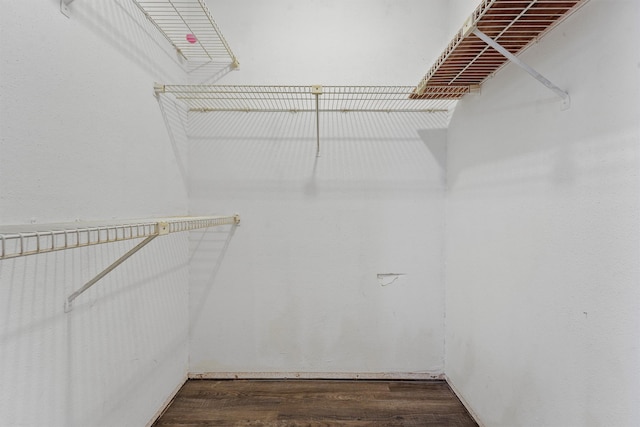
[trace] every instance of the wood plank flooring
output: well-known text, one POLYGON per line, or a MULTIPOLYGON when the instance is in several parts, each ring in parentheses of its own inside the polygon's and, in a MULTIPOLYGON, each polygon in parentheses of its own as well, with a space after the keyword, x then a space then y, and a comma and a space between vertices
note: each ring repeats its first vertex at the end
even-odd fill
POLYGON ((274 380, 189 380, 177 394, 174 400, 161 417, 153 425, 157 427, 228 426, 404 426, 477 426, 462 404, 444 381, 398 381, 274 380))

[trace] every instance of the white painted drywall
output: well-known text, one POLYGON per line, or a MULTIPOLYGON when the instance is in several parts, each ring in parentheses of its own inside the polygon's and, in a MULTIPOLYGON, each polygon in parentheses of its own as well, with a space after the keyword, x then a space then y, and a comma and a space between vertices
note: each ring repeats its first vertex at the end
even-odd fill
MULTIPOLYGON (((147 422, 187 372, 402 372, 443 373, 445 245, 448 280, 446 374, 486 425, 634 425, 640 421, 633 397, 640 393, 638 373, 638 93, 637 4, 632 1, 591 1, 587 7, 523 56, 573 95, 573 109, 560 113, 554 96, 516 68, 506 67, 477 97, 464 100, 449 135, 450 192, 445 242, 444 190, 445 136, 423 117, 367 114, 325 115, 322 124, 322 157, 316 160, 312 115, 223 115, 214 118, 192 115, 188 162, 182 111, 170 103, 159 106, 151 94, 152 81, 178 82, 184 77, 175 58, 125 3, 109 1, 73 2, 71 20, 60 16, 57 0, 35 7, 27 2, 11 2, 1 15, 0 132, 0 223, 21 223, 181 214, 189 207, 191 214, 241 212, 244 223, 238 228, 169 236, 155 241, 86 294, 69 315, 62 312, 63 298, 134 244, 124 243, 0 262, 0 425, 141 425, 147 422), (189 301, 185 284, 192 275, 189 301)), ((213 76, 222 83, 275 84, 415 84, 471 9, 466 1, 324 1, 215 1, 208 2, 241 62, 241 71, 213 76)), ((192 72, 191 81, 207 80, 202 73, 192 72)))
MULTIPOLYGON (((443 262, 444 186, 444 130, 433 130, 427 114, 323 114, 321 121, 322 156, 316 159, 314 114, 194 113, 190 117, 190 208, 192 212, 240 212, 243 222, 234 232, 224 231, 193 236, 192 246, 198 248, 191 262, 191 300, 190 370, 191 374, 237 372, 274 373, 419 373, 436 376, 443 373, 444 303, 443 262), (380 276, 389 273, 403 273, 397 276, 380 276)), ((218 83, 259 84, 416 84, 445 41, 446 2, 398 1, 274 1, 245 0, 234 2, 208 1, 242 65, 239 71, 230 73, 218 83)))
MULTIPOLYGON (((149 34, 144 21, 132 19, 128 2, 104 1, 74 1, 70 20, 59 12, 59 1, 40 2, 5 2, 0 17, 0 218, 2 224, 161 216, 187 213, 187 196, 183 169, 175 157, 186 156, 186 144, 178 133, 169 139, 159 105, 153 96, 153 81, 184 78, 178 63, 149 34)), ((148 422, 185 377, 187 366, 187 329, 188 236, 176 234, 157 239, 80 297, 70 315, 63 312, 64 299, 133 245, 133 241, 10 260, 0 261, 0 426, 141 426, 148 422)), ((180 117, 176 112, 167 115, 169 122, 180 117)))
POLYGON ((515 66, 507 66, 483 87, 482 94, 465 98, 459 105, 448 133, 447 290, 446 323, 446 375, 485 426, 639 426, 640 362, 640 211, 639 207, 640 131, 640 58, 637 1, 592 0, 521 57, 572 95, 572 109, 562 112, 556 96, 515 66))
MULTIPOLYGON (((229 73, 219 83, 233 84, 332 85, 415 85, 437 57, 448 40, 447 24, 448 0, 271 0, 267 2, 259 0, 208 0, 207 3, 240 63, 240 70, 229 73)), ((205 79, 198 72, 196 79, 205 79)))
POLYGON ((444 305, 443 268, 444 184, 444 131, 430 129, 424 114, 323 114, 321 157, 315 158, 314 114, 223 113, 193 115, 190 125, 190 199, 192 211, 239 211, 243 221, 231 236, 227 232, 200 237, 192 243, 199 246, 192 260, 190 373, 230 372, 401 373, 415 372, 438 376, 443 372, 444 305), (397 277, 377 276, 389 273, 403 273, 397 277))

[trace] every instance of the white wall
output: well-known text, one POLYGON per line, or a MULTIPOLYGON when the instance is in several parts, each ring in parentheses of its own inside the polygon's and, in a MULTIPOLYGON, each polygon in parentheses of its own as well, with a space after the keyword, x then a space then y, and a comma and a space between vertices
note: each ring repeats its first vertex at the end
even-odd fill
POLYGON ((448 40, 447 23, 448 0, 271 0, 267 2, 259 0, 208 0, 207 3, 240 63, 240 70, 229 73, 220 83, 228 84, 337 85, 416 85, 448 40))
MULTIPOLYGON (((85 294, 69 315, 61 310, 65 297, 134 244, 129 242, 0 262, 0 425, 144 425, 188 372, 421 373, 434 376, 444 373, 445 253, 447 282, 446 374, 485 425, 635 425, 640 419, 633 397, 640 393, 638 361, 638 162, 638 7, 635 1, 595 0, 523 56, 573 95, 573 108, 561 113, 555 96, 515 67, 506 67, 475 97, 467 97, 459 107, 445 147, 445 134, 421 115, 325 114, 322 123, 322 157, 316 160, 312 115, 191 115, 188 157, 183 112, 170 102, 160 106, 152 96, 152 82, 180 83, 185 77, 174 55, 125 1, 74 2, 71 20, 58 13, 58 0, 50 0, 35 8, 28 2, 10 2, 0 17, 0 224, 172 215, 189 213, 242 213, 243 225, 158 239, 85 294), (445 156, 450 194, 445 228, 445 156)), ((270 84, 415 84, 471 10, 467 1, 301 1, 208 1, 241 64, 241 71, 214 74, 219 83, 270 84)), ((206 81, 202 74, 191 73, 191 81, 206 81)))
MULTIPOLYGON (((192 212, 241 213, 242 225, 234 232, 223 230, 208 235, 194 234, 192 245, 199 248, 191 263, 191 306, 190 373, 254 372, 257 376, 276 373, 343 374, 394 372, 437 376, 443 373, 444 303, 442 242, 444 218, 444 130, 433 130, 427 115, 361 114, 324 114, 321 120, 322 157, 315 158, 315 120, 313 114, 193 113, 190 117, 190 208, 192 212), (378 279, 378 274, 403 273, 392 285, 393 278, 378 279)), ((265 84, 416 84, 446 39, 442 18, 447 2, 395 1, 273 1, 244 0, 236 2, 210 1, 210 7, 241 62, 241 71, 229 73, 220 83, 265 84)))
MULTIPOLYGON (((75 1, 70 20, 59 12, 59 0, 42 2, 6 2, 0 15, 0 215, 1 224, 163 216, 187 213, 186 180, 175 156, 186 157, 184 137, 168 138, 164 120, 152 90, 154 80, 184 78, 180 67, 143 22, 132 18, 135 11, 116 1, 75 1)), ((79 298, 72 313, 63 313, 64 299, 136 243, 128 242, 0 261, 0 426, 138 426, 146 424, 185 376, 187 367, 187 328, 188 236, 184 234, 157 239, 79 298)), ((178 113, 171 113, 167 120, 176 120, 178 113)))
MULTIPOLYGON (((444 175, 444 131, 433 129, 425 115, 364 114, 324 114, 321 120, 322 156, 316 160, 314 118, 313 114, 193 113, 190 117, 190 208, 192 212, 241 213, 242 225, 234 231, 223 230, 207 235, 194 234, 192 245, 199 248, 191 263, 191 300, 190 373, 253 373, 257 376, 278 373, 336 374, 409 373, 437 376, 443 373, 444 303, 443 273, 444 175), (404 273, 394 280, 377 274, 404 273)), ((446 39, 442 18, 447 2, 395 1, 241 1, 235 2, 209 1, 211 9, 240 60, 240 71, 229 73, 220 83, 265 84, 416 84, 446 39)))
POLYGON ((640 323, 640 298, 639 121, 640 114, 638 2, 593 0, 521 57, 555 83, 571 92, 572 109, 562 112, 556 96, 515 66, 507 66, 483 87, 481 95, 466 97, 459 105, 448 133, 447 290, 446 372, 449 379, 486 426, 631 426, 640 424, 640 409, 636 402, 640 391, 639 351, 640 323))
POLYGON ((419 373, 435 377, 443 372, 444 305, 443 270, 444 183, 444 130, 430 130, 428 120, 423 114, 325 114, 321 131, 322 157, 315 158, 314 114, 224 113, 193 115, 190 129, 191 209, 197 212, 241 212, 243 222, 231 237, 224 233, 205 238, 192 261, 190 373, 232 372, 361 373, 419 373), (394 277, 377 278, 377 274, 402 273, 393 284, 394 277), (213 262, 221 256, 225 258, 219 267, 213 262))

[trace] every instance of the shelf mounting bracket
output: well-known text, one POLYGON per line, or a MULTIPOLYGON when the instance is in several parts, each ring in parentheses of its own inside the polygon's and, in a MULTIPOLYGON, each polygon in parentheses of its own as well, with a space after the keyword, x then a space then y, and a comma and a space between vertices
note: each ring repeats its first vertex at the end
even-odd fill
POLYGON ((315 96, 315 101, 316 123, 316 136, 317 148, 316 157, 320 157, 320 141, 319 108, 319 96, 323 93, 323 89, 322 85, 312 85, 311 89, 311 93, 315 96))
POLYGON ((79 296, 108 274, 141 249, 157 237, 161 235, 165 235, 169 233, 169 225, 165 222, 158 222, 156 229, 156 233, 147 237, 123 255, 110 265, 79 289, 73 293, 66 299, 64 309, 65 313, 69 313, 73 308, 73 301, 79 296))
POLYGON ((497 42, 481 31, 476 26, 471 32, 476 36, 493 48, 512 62, 516 64, 541 83, 559 96, 562 100, 561 110, 566 110, 570 108, 570 97, 568 93, 557 86, 547 79, 526 63, 510 52, 497 42))

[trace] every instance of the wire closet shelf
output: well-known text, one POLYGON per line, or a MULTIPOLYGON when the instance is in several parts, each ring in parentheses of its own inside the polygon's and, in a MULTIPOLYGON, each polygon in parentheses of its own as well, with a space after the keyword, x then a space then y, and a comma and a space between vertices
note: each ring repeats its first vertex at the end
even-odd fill
POLYGON ((237 215, 231 216, 179 217, 156 219, 102 223, 77 223, 0 226, 0 260, 64 250, 127 240, 138 239, 142 240, 94 277, 67 297, 64 304, 64 312, 69 313, 73 308, 73 304, 76 299, 108 274, 157 237, 175 232, 180 232, 228 224, 235 225, 239 224, 241 218, 237 215))
MULTIPOLYGON (((481 37, 485 35, 512 54, 516 55, 538 40, 589 0, 483 0, 464 24, 417 86, 411 97, 418 98, 430 98, 432 91, 444 86, 472 91, 507 63, 507 57, 491 47, 481 37)), ((450 98, 459 99, 466 93, 462 90, 456 94, 452 89, 450 98)))
POLYGON ((101 244, 149 237, 222 225, 239 223, 239 215, 227 216, 177 217, 117 222, 113 221, 109 223, 99 222, 18 225, 8 226, 0 226, 0 260, 101 244))
POLYGON ((190 61, 201 61, 224 60, 230 59, 233 66, 238 67, 239 63, 206 5, 204 0, 131 0, 155 27, 184 58, 190 61))
MULTIPOLYGON (((450 88, 442 87, 439 94, 436 87, 432 91, 434 95, 429 99, 411 99, 414 86, 262 86, 240 85, 156 85, 156 94, 172 94, 177 99, 185 103, 189 111, 202 112, 227 111, 252 112, 411 112, 450 113, 457 102, 443 95, 450 92, 450 88)), ((453 88, 453 91, 467 92, 469 88, 453 88)))

